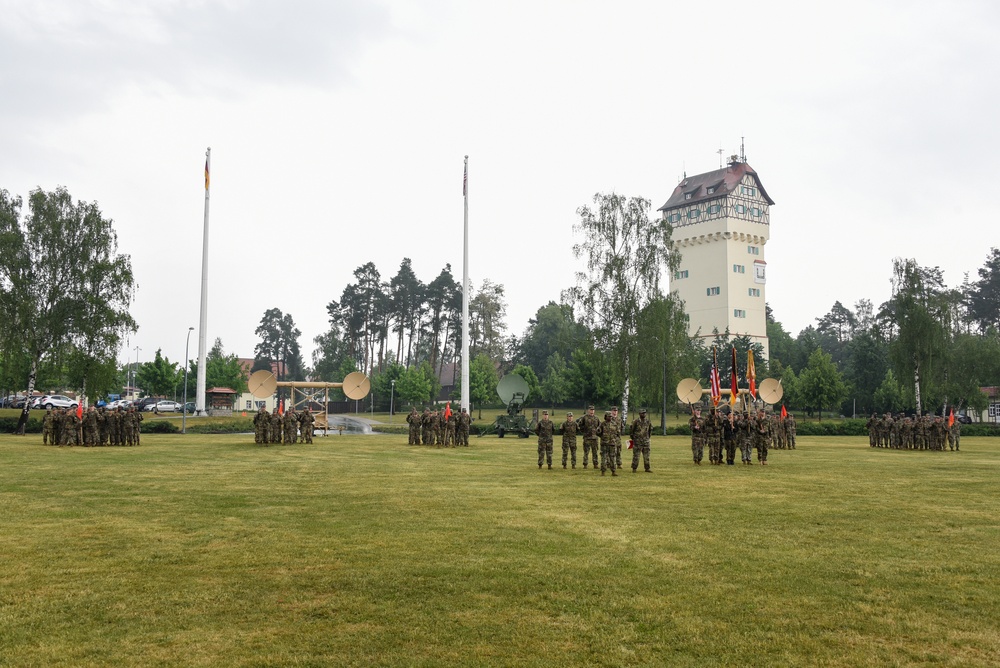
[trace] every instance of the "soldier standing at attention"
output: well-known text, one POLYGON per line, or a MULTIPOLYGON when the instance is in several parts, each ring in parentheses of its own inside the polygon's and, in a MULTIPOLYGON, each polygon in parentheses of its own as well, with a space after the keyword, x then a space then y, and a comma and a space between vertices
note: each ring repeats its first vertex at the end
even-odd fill
POLYGON ((704 421, 701 417, 700 412, 700 407, 694 406, 692 409, 692 415, 689 419, 689 424, 692 434, 692 450, 693 460, 696 465, 700 465, 703 458, 703 454, 705 442, 705 434, 704 421))
POLYGON ((734 410, 730 410, 729 414, 722 419, 723 434, 723 442, 727 465, 734 465, 735 459, 736 443, 737 439, 736 414, 734 410))
POLYGON ((612 476, 617 476, 616 469, 615 444, 615 437, 618 436, 618 426, 612 418, 612 413, 609 411, 604 413, 604 420, 600 425, 598 432, 600 438, 601 450, 601 474, 604 475, 607 468, 611 468, 612 476))
POLYGON ((785 420, 786 438, 786 444, 789 449, 796 449, 796 427, 794 415, 790 412, 785 420))
POLYGON ((874 412, 871 417, 867 420, 866 425, 866 429, 868 430, 870 445, 872 448, 876 447, 876 438, 877 422, 877 418, 874 412))
POLYGON ((431 444, 437 446, 443 445, 443 439, 441 427, 443 422, 438 410, 431 411, 430 427, 431 435, 431 444))
POLYGON ((548 410, 543 410, 542 417, 536 426, 535 432, 538 438, 538 468, 542 469, 543 459, 547 460, 548 469, 552 469, 553 438, 554 428, 554 423, 549 419, 548 410))
POLYGON ((471 423, 471 417, 466 408, 462 408, 457 421, 457 435, 460 445, 467 447, 469 446, 469 435, 471 423))
POLYGON ((98 410, 98 435, 99 443, 102 447, 108 445, 108 438, 109 434, 108 429, 108 413, 104 407, 100 407, 98 410))
POLYGON ((84 417, 84 444, 88 446, 95 446, 99 445, 99 437, 97 415, 96 407, 90 406, 84 417))
POLYGON ((755 431, 756 446, 758 453, 758 459, 762 465, 767 465, 767 460, 768 448, 770 441, 770 421, 762 408, 758 412, 755 431))
POLYGON ((957 419, 955 419, 951 427, 948 428, 949 447, 954 449, 954 451, 959 451, 961 426, 961 422, 957 419))
POLYGON ((297 443, 297 431, 298 421, 296 412, 294 406, 290 406, 283 417, 284 439, 284 444, 293 444, 297 443))
POLYGON ((280 412, 277 410, 271 413, 270 422, 270 442, 276 444, 282 444, 282 417, 280 412))
POLYGON ((445 425, 445 446, 456 447, 457 427, 457 416, 454 412, 448 417, 446 418, 445 425))
POLYGON ((752 421, 749 412, 745 410, 737 420, 737 435, 738 443, 741 453, 741 459, 744 465, 751 465, 752 445, 752 421))
POLYGON ((269 441, 266 436, 267 431, 264 427, 264 425, 269 425, 269 414, 264 404, 262 403, 259 408, 253 419, 254 430, 255 434, 255 444, 265 444, 269 441))
POLYGON ((576 422, 573 418, 573 412, 567 412, 566 417, 566 421, 561 425, 562 443, 562 467, 566 470, 568 455, 571 453, 572 468, 575 469, 577 461, 577 450, 576 437, 578 426, 576 422))
POLYGON ((406 417, 406 421, 408 425, 408 445, 419 445, 420 439, 420 416, 415 407, 412 407, 410 412, 406 417))
POLYGON ((303 442, 307 444, 313 444, 313 426, 315 419, 308 405, 300 415, 299 422, 300 435, 303 442))
POLYGON ((134 430, 133 440, 135 446, 140 445, 141 435, 141 423, 144 419, 144 417, 140 411, 134 411, 132 419, 134 430))
POLYGON ((615 425, 617 432, 614 437, 615 444, 614 452, 616 467, 619 471, 622 467, 621 452, 621 435, 624 429, 621 418, 619 416, 619 410, 617 406, 613 406, 611 410, 612 416, 612 421, 615 425))
POLYGON ((642 454, 645 472, 651 472, 650 463, 651 424, 647 417, 647 412, 645 408, 639 410, 639 417, 633 421, 630 427, 630 435, 633 443, 632 472, 636 473, 639 462, 640 451, 642 454))
POLYGON ((421 441, 423 445, 432 445, 433 443, 431 439, 431 414, 429 409, 425 408, 421 417, 421 441))
POLYGON ((709 450, 710 464, 714 465, 721 464, 722 456, 722 421, 718 414, 716 406, 712 406, 708 416, 704 421, 703 427, 709 450))
POLYGON ((56 444, 53 438, 53 413, 51 408, 48 408, 44 416, 42 423, 43 445, 56 444))
POLYGON ((579 419, 577 423, 578 427, 583 439, 583 468, 586 469, 588 465, 588 455, 592 456, 593 466, 595 470, 598 466, 598 433, 601 423, 594 413, 596 407, 589 405, 586 414, 579 419))

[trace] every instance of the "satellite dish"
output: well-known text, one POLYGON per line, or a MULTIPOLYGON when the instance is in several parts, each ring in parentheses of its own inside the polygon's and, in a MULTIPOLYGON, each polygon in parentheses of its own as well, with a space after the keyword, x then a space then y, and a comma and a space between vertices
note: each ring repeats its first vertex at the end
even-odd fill
POLYGON ((364 373, 360 372, 352 372, 345 377, 342 385, 342 389, 347 398, 353 400, 358 400, 362 399, 368 395, 370 390, 370 381, 364 373))
POLYGON ((769 378, 762 381, 759 388, 759 393, 761 400, 768 404, 775 404, 779 402, 783 395, 783 388, 777 379, 769 378))
POLYGON ((509 404, 515 394, 522 393, 526 401, 530 389, 523 377, 517 374, 508 374, 501 379, 498 384, 496 389, 497 393, 504 404, 509 404))
POLYGON ((252 373, 248 380, 248 390, 256 399, 264 399, 273 396, 277 387, 277 381, 273 373, 268 370, 262 369, 252 373))
POLYGON ((700 401, 703 395, 703 390, 697 380, 693 378, 686 378, 679 382, 676 390, 678 399, 683 403, 691 404, 700 401))

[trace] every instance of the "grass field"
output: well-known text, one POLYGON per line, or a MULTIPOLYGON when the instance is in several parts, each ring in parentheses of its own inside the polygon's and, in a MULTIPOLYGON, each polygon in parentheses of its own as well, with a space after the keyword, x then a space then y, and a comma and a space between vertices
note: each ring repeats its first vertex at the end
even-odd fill
POLYGON ((797 451, 772 451, 769 467, 694 467, 683 437, 653 437, 653 473, 604 477, 589 470, 537 470, 533 441, 474 437, 471 449, 409 448, 399 436, 331 436, 310 445, 259 447, 247 436, 146 435, 138 448, 56 448, 40 446, 40 436, 0 436, 0 666, 164 665, 527 666, 815 666, 927 665, 990 666, 1000 665, 1000 441, 965 438, 961 454, 871 450, 864 439, 802 438, 797 451))

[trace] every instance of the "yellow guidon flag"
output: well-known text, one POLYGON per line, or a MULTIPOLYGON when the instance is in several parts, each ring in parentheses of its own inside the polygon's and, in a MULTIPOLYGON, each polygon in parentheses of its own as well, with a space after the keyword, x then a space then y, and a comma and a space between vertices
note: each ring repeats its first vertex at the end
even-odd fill
POLYGON ((756 399, 756 381, 754 359, 752 350, 748 350, 748 363, 746 375, 749 387, 749 389, 752 399, 756 399))
POLYGON ((205 168, 205 189, 208 190, 210 183, 209 164, 208 159, 206 159, 205 168))

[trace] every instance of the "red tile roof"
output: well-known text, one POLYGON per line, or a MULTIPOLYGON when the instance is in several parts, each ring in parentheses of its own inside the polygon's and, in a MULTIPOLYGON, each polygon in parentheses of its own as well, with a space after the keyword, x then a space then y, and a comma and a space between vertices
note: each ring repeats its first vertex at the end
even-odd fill
POLYGON ((756 172, 746 162, 735 162, 724 168, 703 174, 687 177, 679 184, 675 188, 669 199, 658 211, 664 211, 692 204, 726 197, 736 189, 746 175, 752 176, 762 196, 771 206, 775 202, 769 197, 764 189, 756 172))

